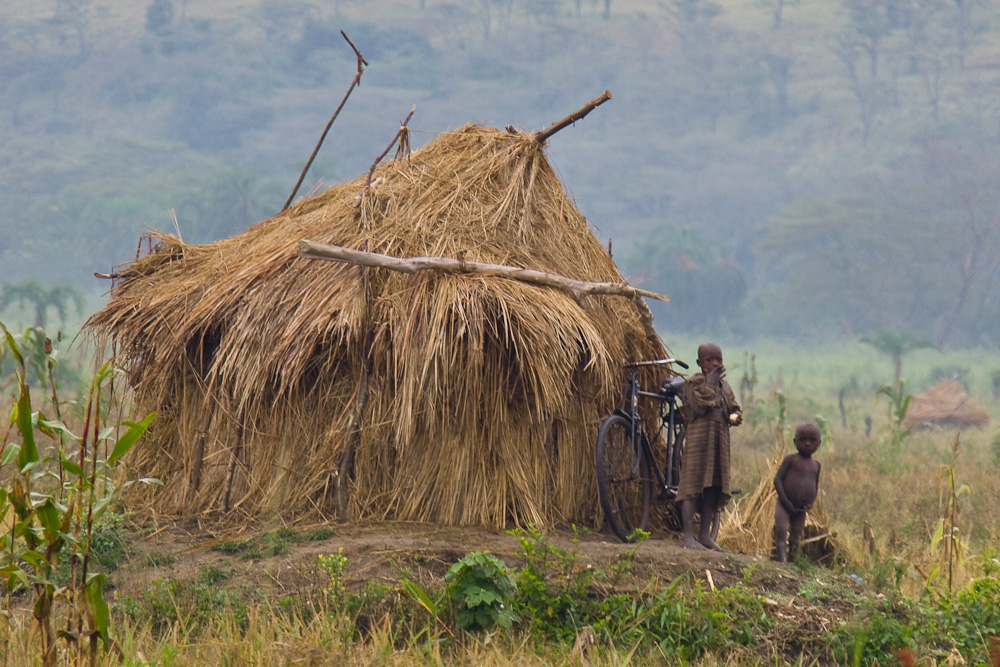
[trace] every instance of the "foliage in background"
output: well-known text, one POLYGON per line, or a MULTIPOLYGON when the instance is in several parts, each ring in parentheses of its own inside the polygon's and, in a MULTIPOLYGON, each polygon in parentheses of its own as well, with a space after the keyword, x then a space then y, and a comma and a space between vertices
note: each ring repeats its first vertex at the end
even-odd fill
POLYGON ((826 2, 646 0, 579 0, 375 3, 393 11, 371 11, 367 2, 300 0, 192 4, 184 0, 93 0, 89 2, 14 3, 5 14, 8 36, 0 41, 1 102, 7 113, 0 117, 0 237, 0 283, 32 278, 98 290, 91 275, 134 258, 137 237, 150 226, 170 231, 169 210, 176 210, 183 238, 197 243, 233 234, 277 212, 329 112, 330 92, 353 77, 354 57, 337 32, 345 28, 371 63, 363 89, 333 130, 337 156, 314 168, 307 189, 364 173, 404 111, 417 101, 419 129, 437 133, 479 119, 498 127, 542 128, 608 87, 617 100, 551 144, 552 158, 603 242, 610 235, 621 258, 642 257, 627 273, 661 281, 678 302, 661 314, 665 325, 714 333, 714 327, 761 335, 827 338, 890 329, 927 337, 940 345, 996 345, 1000 297, 994 287, 1000 258, 998 94, 991 62, 1000 33, 1000 11, 994 4, 837 0, 826 2), (706 258, 682 251, 698 271, 676 257, 681 229, 697 230, 706 258))

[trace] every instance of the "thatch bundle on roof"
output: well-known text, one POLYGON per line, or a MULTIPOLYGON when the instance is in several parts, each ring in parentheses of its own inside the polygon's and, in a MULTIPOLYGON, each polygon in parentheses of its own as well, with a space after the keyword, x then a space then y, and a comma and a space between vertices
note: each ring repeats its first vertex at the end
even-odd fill
POLYGON ((401 257, 440 256, 532 268, 580 280, 623 282, 613 262, 565 192, 534 136, 468 126, 442 136, 414 154, 379 166, 364 197, 366 177, 331 188, 236 236, 205 245, 190 245, 171 235, 158 235, 153 251, 120 270, 108 304, 89 321, 90 330, 114 345, 122 366, 138 377, 135 390, 138 408, 159 412, 146 442, 135 450, 134 466, 165 483, 155 501, 161 511, 190 514, 216 511, 333 510, 338 484, 347 484, 350 516, 495 526, 549 524, 561 520, 594 523, 597 513, 593 450, 597 425, 621 397, 622 361, 663 356, 662 345, 646 336, 635 304, 616 296, 590 296, 579 302, 560 290, 499 278, 422 271, 411 274, 298 258, 297 245, 303 239, 401 257), (353 411, 360 407, 361 429, 349 481, 339 480, 353 411))
POLYGON ((959 428, 966 428, 971 426, 982 427, 988 424, 990 420, 988 413, 966 394, 961 384, 953 378, 946 378, 927 391, 915 396, 903 422, 905 427, 931 424, 959 428))

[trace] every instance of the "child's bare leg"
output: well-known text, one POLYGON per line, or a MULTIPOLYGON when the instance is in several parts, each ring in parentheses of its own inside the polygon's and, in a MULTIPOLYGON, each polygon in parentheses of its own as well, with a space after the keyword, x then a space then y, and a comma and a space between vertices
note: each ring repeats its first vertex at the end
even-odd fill
POLYGON ((717 551, 723 551, 712 538, 712 523, 718 509, 718 505, 719 489, 715 486, 704 489, 700 506, 700 511, 701 521, 698 542, 705 547, 717 551))
POLYGON ((790 518, 788 513, 779 501, 775 509, 775 514, 774 535, 776 550, 776 557, 778 562, 788 562, 788 538, 790 523, 790 518))
POLYGON ((684 499, 680 504, 680 511, 682 527, 682 543, 684 547, 692 549, 703 549, 706 548, 693 538, 693 523, 696 505, 696 500, 692 498, 684 499))
POLYGON ((789 557, 793 560, 798 554, 804 529, 807 513, 803 511, 793 513, 790 518, 789 547, 789 557))

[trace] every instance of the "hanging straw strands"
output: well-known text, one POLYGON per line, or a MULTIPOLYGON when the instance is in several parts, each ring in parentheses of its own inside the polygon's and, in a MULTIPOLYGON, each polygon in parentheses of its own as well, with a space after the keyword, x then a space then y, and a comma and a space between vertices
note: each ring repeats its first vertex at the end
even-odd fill
POLYGON ((468 126, 443 136, 405 158, 378 165, 374 171, 297 204, 240 235, 205 245, 188 245, 173 235, 157 234, 153 252, 120 269, 108 304, 87 323, 94 336, 118 345, 121 366, 136 371, 135 397, 141 409, 157 409, 158 417, 143 447, 135 448, 134 466, 165 483, 155 501, 160 512, 192 514, 228 508, 252 514, 274 509, 335 512, 337 489, 346 489, 350 516, 503 527, 552 524, 560 519, 593 525, 598 513, 592 451, 599 420, 614 408, 621 394, 621 361, 664 357, 660 339, 647 337, 637 305, 628 299, 588 298, 580 302, 565 292, 493 275, 369 271, 370 305, 357 267, 299 258, 300 240, 356 249, 368 238, 371 252, 390 257, 452 257, 467 262, 529 268, 583 282, 625 284, 615 265, 561 186, 534 135, 468 126), (339 474, 364 358, 372 363, 362 428, 350 475, 339 474))

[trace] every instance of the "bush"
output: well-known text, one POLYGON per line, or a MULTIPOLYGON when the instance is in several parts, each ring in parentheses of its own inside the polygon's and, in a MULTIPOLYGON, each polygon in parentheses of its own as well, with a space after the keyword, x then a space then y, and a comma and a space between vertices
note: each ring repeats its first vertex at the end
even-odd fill
POLYGON ((513 609, 513 600, 518 588, 504 562, 489 552, 484 551, 470 553, 451 567, 445 577, 447 598, 456 606, 456 620, 461 627, 468 631, 488 630, 496 626, 508 628, 519 618, 513 609))

